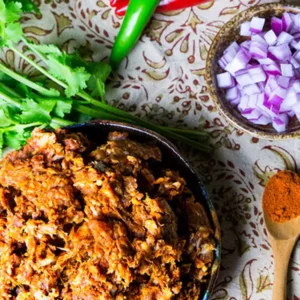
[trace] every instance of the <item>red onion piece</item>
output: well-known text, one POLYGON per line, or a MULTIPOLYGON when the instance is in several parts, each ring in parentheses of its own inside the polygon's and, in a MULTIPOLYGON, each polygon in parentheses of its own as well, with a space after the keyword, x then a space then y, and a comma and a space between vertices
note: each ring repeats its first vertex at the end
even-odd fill
POLYGON ((243 36, 251 36, 250 26, 250 22, 244 22, 246 23, 242 23, 240 27, 240 35, 243 36))
POLYGON ((294 22, 293 21, 292 17, 290 16, 292 15, 287 12, 284 12, 282 18, 282 30, 286 32, 289 32, 292 27, 294 22))
POLYGON ((250 23, 250 31, 253 33, 261 33, 263 29, 265 23, 265 19, 264 18, 254 17, 253 17, 250 23))
POLYGON ((218 74, 217 77, 218 86, 221 88, 230 88, 234 86, 235 85, 234 80, 230 73, 228 72, 223 72, 225 73, 218 74))
POLYGON ((279 35, 277 39, 277 41, 276 45, 279 45, 288 44, 293 40, 293 36, 286 32, 282 31, 279 35))
POLYGON ((282 20, 276 17, 272 17, 271 22, 271 27, 274 32, 277 36, 281 33, 283 29, 282 20))
POLYGON ((282 64, 280 65, 281 71, 282 76, 291 77, 295 76, 294 75, 293 66, 292 64, 282 64))
POLYGON ((277 37, 273 30, 272 29, 268 31, 264 36, 265 39, 268 44, 268 45, 272 46, 276 44, 277 42, 277 37))

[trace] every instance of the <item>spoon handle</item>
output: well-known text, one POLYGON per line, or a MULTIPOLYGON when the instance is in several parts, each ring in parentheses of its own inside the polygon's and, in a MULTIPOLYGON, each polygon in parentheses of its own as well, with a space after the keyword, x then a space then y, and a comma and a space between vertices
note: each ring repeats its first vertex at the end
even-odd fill
POLYGON ((272 296, 272 300, 286 300, 286 290, 287 274, 290 257, 291 253, 296 242, 297 238, 294 238, 286 240, 277 240, 272 237, 271 236, 270 241, 273 250, 273 254, 275 266, 274 275, 274 280, 272 296))

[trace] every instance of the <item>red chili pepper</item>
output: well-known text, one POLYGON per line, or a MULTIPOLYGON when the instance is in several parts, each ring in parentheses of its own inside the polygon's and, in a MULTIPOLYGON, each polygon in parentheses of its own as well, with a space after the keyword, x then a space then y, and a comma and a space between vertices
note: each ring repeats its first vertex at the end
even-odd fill
MULTIPOLYGON (((201 4, 210 1, 208 0, 161 0, 156 11, 157 12, 167 12, 169 11, 182 9, 193 6, 201 4)), ((115 11, 117 15, 122 16, 126 13, 127 8, 129 1, 130 0, 110 0, 110 6, 115 7, 115 11)))

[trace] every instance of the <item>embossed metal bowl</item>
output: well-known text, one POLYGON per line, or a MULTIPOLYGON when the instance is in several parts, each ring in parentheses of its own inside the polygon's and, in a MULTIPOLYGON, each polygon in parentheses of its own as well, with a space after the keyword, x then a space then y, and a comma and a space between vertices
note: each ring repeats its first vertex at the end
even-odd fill
POLYGON ((224 90, 218 88, 216 81, 216 75, 223 72, 219 66, 218 61, 221 57, 224 51, 233 41, 237 41, 239 43, 245 40, 245 37, 239 36, 240 24, 250 20, 255 16, 261 17, 269 20, 274 16, 281 16, 285 11, 295 13, 300 13, 300 7, 279 3, 270 3, 257 6, 254 6, 238 14, 223 26, 212 42, 208 55, 206 66, 206 80, 208 85, 208 89, 212 99, 217 108, 233 126, 254 136, 260 138, 273 140, 295 138, 300 136, 300 124, 296 118, 291 120, 285 132, 279 133, 270 125, 257 125, 253 124, 243 117, 241 115, 239 111, 235 108, 226 100, 224 90))
POLYGON ((66 128, 70 132, 80 132, 86 135, 90 141, 98 143, 106 143, 108 132, 113 131, 129 132, 129 137, 137 141, 154 143, 162 150, 162 167, 169 167, 180 172, 181 176, 186 180, 188 186, 195 195, 195 199, 201 203, 204 207, 211 224, 214 233, 216 244, 215 258, 211 270, 207 285, 202 291, 199 300, 208 300, 211 294, 218 275, 220 264, 220 253, 221 249, 220 240, 220 227, 216 212, 210 199, 199 176, 192 168, 187 161, 178 150, 170 141, 158 134, 147 129, 132 125, 111 121, 97 120, 91 122, 73 125, 66 128))

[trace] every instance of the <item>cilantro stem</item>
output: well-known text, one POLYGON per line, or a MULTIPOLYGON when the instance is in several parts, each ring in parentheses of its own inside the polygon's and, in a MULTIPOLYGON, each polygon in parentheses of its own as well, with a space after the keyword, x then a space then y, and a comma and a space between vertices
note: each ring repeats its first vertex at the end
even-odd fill
POLYGON ((91 117, 106 120, 111 120, 129 123, 133 123, 129 119, 123 118, 107 112, 105 112, 88 107, 77 103, 73 103, 73 109, 78 112, 82 113, 91 117))
POLYGON ((47 59, 43 54, 38 51, 33 47, 32 46, 24 36, 21 37, 21 41, 23 41, 23 42, 28 48, 42 59, 45 64, 47 64, 47 59))
POLYGON ((0 71, 4 72, 5 74, 22 83, 37 91, 42 94, 46 96, 57 96, 57 93, 58 92, 49 90, 41 86, 22 76, 6 67, 2 64, 0 64, 0 71))
MULTIPOLYGON (((188 145, 192 146, 197 149, 208 153, 211 152, 212 148, 208 145, 204 144, 201 144, 184 136, 178 134, 174 132, 169 131, 169 128, 167 128, 150 123, 143 121, 139 119, 140 123, 144 123, 143 125, 148 128, 159 133, 160 133, 169 138, 174 139, 188 145)), ((120 121, 133 124, 133 125, 137 125, 137 122, 134 121, 129 119, 123 119, 112 114, 108 114, 104 112, 98 111, 95 110, 80 104, 74 103, 73 108, 75 110, 90 116, 94 118, 105 119, 109 120, 120 121)))
MULTIPOLYGON (((196 138, 201 138, 201 139, 205 138, 205 139, 209 137, 209 133, 205 132, 203 132, 196 130, 183 129, 181 128, 168 127, 168 130, 174 132, 178 133, 179 134, 184 134, 190 137, 190 139, 193 135, 196 138)), ((158 127, 162 128, 164 128, 166 127, 160 126, 158 127)))
POLYGON ((9 96, 19 98, 22 97, 12 89, 6 85, 4 83, 0 82, 0 90, 1 90, 7 94, 9 94, 9 96))
MULTIPOLYGON (((25 55, 16 48, 12 46, 10 48, 22 58, 34 67, 43 74, 56 83, 64 88, 67 88, 67 84, 51 75, 49 72, 42 67, 40 66, 31 59, 25 55)), ((37 50, 30 46, 30 44, 25 40, 27 39, 22 38, 22 41, 35 53, 40 56, 45 63, 46 65, 47 63, 47 59, 43 57, 43 55, 37 51, 37 50)))
POLYGON ((12 131, 17 130, 21 127, 20 126, 24 129, 32 127, 34 127, 42 125, 42 123, 38 122, 33 122, 35 123, 23 124, 19 124, 3 128, 0 129, 5 132, 6 131, 12 131))
POLYGON ((0 98, 4 100, 6 102, 15 106, 19 108, 21 108, 21 103, 17 100, 10 97, 6 94, 4 94, 0 89, 0 98))
POLYGON ((68 120, 55 117, 52 117, 51 122, 52 123, 54 123, 63 127, 66 126, 68 126, 74 124, 74 122, 68 120))

